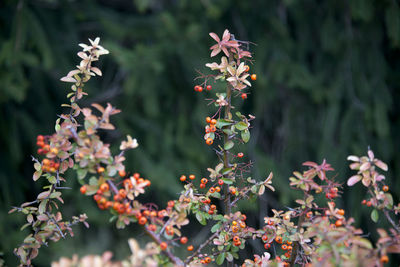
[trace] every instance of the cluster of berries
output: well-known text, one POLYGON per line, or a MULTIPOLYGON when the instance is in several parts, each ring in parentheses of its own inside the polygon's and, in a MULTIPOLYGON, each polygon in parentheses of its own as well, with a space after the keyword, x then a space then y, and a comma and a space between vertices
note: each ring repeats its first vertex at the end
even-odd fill
MULTIPOLYGON (((197 86, 194 86, 194 90, 197 92, 201 92, 203 91, 203 87, 199 85, 195 85, 197 86)), ((212 88, 212 86, 210 85, 208 85, 204 88, 208 91, 210 91, 212 88)))

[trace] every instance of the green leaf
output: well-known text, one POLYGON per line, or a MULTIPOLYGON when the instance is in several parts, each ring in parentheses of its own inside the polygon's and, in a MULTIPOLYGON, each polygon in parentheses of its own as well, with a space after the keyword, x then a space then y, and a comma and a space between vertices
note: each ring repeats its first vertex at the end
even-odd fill
POLYGON ((53 184, 57 183, 57 180, 55 176, 50 176, 46 179, 48 179, 49 183, 53 184))
POLYGON ((196 214, 196 218, 199 222, 200 224, 205 225, 206 225, 206 220, 203 215, 199 212, 199 213, 196 214))
POLYGON ((232 140, 228 140, 224 145, 224 150, 230 150, 232 147, 233 149, 234 143, 232 140))
POLYGON ((77 171, 78 179, 82 179, 85 178, 86 174, 87 174, 87 170, 85 169, 78 169, 77 171))
POLYGON ((41 170, 39 171, 35 171, 33 175, 33 180, 36 181, 41 177, 42 171, 41 170))
POLYGON ((233 181, 229 179, 225 178, 221 178, 224 182, 224 183, 228 185, 233 184, 233 181))
POLYGON ((220 254, 219 254, 216 260, 216 262, 218 265, 222 265, 225 259, 225 252, 220 254))
POLYGON ((229 173, 232 171, 232 168, 226 168, 222 170, 221 174, 224 175, 228 174, 229 173))
POLYGON ((34 162, 34 167, 36 171, 40 171, 41 169, 41 164, 37 162, 35 164, 34 162))
POLYGON ((240 130, 241 131, 246 130, 244 129, 248 129, 248 126, 245 122, 241 121, 235 124, 236 129, 240 130))
POLYGON ((241 132, 241 136, 242 140, 246 143, 249 141, 250 137, 250 133, 248 129, 245 130, 241 132))
POLYGON ((371 212, 371 219, 376 223, 378 221, 379 217, 378 211, 375 209, 371 212))
POLYGON ((221 227, 221 223, 217 223, 211 228, 211 232, 213 233, 217 232, 220 227, 221 227))
POLYGON ((233 121, 231 121, 223 119, 218 119, 217 122, 216 127, 220 129, 225 126, 230 125, 234 124, 233 123, 233 121))

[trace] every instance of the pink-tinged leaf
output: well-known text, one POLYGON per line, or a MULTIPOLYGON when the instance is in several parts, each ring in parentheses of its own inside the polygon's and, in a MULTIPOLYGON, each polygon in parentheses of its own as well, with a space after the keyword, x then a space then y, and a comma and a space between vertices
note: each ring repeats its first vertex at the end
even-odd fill
POLYGON ((224 53, 227 57, 229 57, 229 53, 225 46, 222 46, 221 48, 224 53))
POLYGON ((400 245, 398 244, 394 244, 396 245, 392 245, 387 248, 387 252, 389 253, 393 253, 397 254, 400 253, 400 245))
POLYGON ((67 75, 67 77, 72 77, 76 74, 80 73, 81 71, 77 69, 70 71, 67 75))
POLYGON ((96 67, 91 67, 91 71, 95 73, 99 76, 102 76, 102 73, 100 69, 96 67))
POLYGON ((301 165, 306 166, 307 166, 315 168, 318 167, 318 164, 314 162, 306 161, 308 162, 305 162, 301 165))
POLYGON ((377 181, 381 181, 385 179, 385 176, 381 175, 377 175, 375 179, 377 181))
POLYGON ((35 171, 33 175, 33 180, 36 181, 41 177, 42 171, 41 170, 39 171, 35 171))
POLYGON ((80 58, 85 59, 89 58, 88 57, 88 55, 84 52, 78 52, 77 54, 80 58))
POLYGON ((223 34, 222 40, 227 41, 230 39, 230 33, 228 29, 225 29, 224 33, 223 34))
POLYGON ((370 185, 371 181, 371 180, 365 177, 362 179, 363 186, 364 185, 366 187, 368 187, 370 185))
POLYGON ((70 77, 66 77, 68 76, 61 78, 60 80, 64 82, 70 82, 74 83, 77 82, 74 78, 70 77))
POLYGON ((363 178, 359 175, 353 175, 355 176, 350 177, 347 182, 347 184, 348 186, 352 186, 360 181, 363 178))
POLYGON ((221 50, 221 48, 216 48, 218 49, 214 49, 211 53, 211 57, 213 57, 217 55, 221 50))
POLYGON ((362 172, 370 168, 371 166, 370 162, 364 162, 360 167, 360 171, 362 172))
POLYGON ((388 169, 388 168, 387 164, 380 160, 376 160, 374 163, 375 165, 384 171, 387 171, 388 169))
POLYGON ((100 104, 94 103, 92 104, 90 104, 102 113, 106 112, 105 111, 105 110, 100 104))
POLYGON ((48 216, 44 214, 41 214, 37 216, 37 219, 41 221, 47 221, 48 220, 48 216))
POLYGON ((50 191, 45 191, 41 193, 37 196, 37 199, 42 200, 46 198, 50 195, 50 191))
POLYGON ((357 162, 353 163, 350 164, 350 169, 354 170, 358 170, 360 166, 361 165, 357 162))
POLYGON ((208 34, 217 42, 220 42, 220 38, 214 33, 212 32, 208 34))
POLYGON ((371 161, 374 159, 374 154, 372 150, 368 150, 368 155, 371 161))
POLYGON ((359 157, 358 157, 354 155, 351 155, 347 157, 347 160, 352 161, 358 162, 359 161, 359 157))

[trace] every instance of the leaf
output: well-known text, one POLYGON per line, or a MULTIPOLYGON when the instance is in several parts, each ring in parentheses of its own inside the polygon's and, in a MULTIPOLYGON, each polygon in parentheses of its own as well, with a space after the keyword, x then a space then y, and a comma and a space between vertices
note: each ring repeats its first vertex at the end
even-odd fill
POLYGON ((41 177, 42 171, 41 170, 39 171, 35 171, 33 175, 33 180, 36 181, 41 177))
POLYGON ((37 216, 37 219, 41 221, 47 221, 48 220, 48 216, 44 214, 41 214, 37 216))
POLYGON ((37 199, 42 200, 46 198, 50 195, 50 191, 45 191, 41 193, 37 196, 37 199))
POLYGON ((242 140, 246 143, 249 141, 250 137, 250 133, 248 129, 245 130, 241 132, 241 136, 242 140))
POLYGON ((232 147, 233 149, 234 143, 232 140, 228 140, 224 145, 224 150, 230 150, 232 147))
POLYGON ((78 179, 82 179, 85 178, 86 174, 87 174, 87 170, 85 169, 78 169, 77 171, 78 179))
POLYGON ((225 182, 223 183, 229 185, 234 183, 233 182, 233 181, 229 179, 225 178, 220 178, 225 182))
POLYGON ((235 124, 235 128, 241 131, 248 129, 248 126, 245 122, 241 121, 235 124))
POLYGON ((352 186, 358 182, 362 179, 362 176, 358 175, 353 175, 355 176, 350 177, 347 182, 348 187, 349 186, 352 186))
POLYGON ((225 126, 230 125, 234 124, 233 123, 233 122, 228 120, 222 119, 218 119, 216 125, 216 127, 220 129, 225 126))
POLYGON ((41 164, 38 162, 37 161, 34 165, 34 167, 36 171, 40 171, 41 169, 41 164))
POLYGON ((202 214, 201 213, 197 213, 196 215, 196 219, 198 220, 200 224, 205 225, 206 225, 206 220, 202 214))
POLYGON ((378 221, 379 217, 378 211, 375 209, 371 212, 371 219, 376 223, 378 221))
POLYGON ((218 265, 222 265, 225 259, 225 252, 220 254, 219 254, 216 260, 216 262, 218 265))
POLYGON ((228 251, 226 257, 227 261, 232 262, 233 260, 233 255, 229 252, 228 251))
POLYGON ((221 174, 224 175, 228 174, 229 173, 232 171, 232 168, 226 168, 222 170, 221 174))
POLYGON ((214 233, 218 231, 218 230, 221 226, 221 224, 220 223, 216 223, 211 229, 211 232, 214 233))
POLYGON ((46 206, 48 202, 47 198, 46 200, 43 200, 39 205, 38 210, 39 214, 41 214, 45 212, 46 206))
POLYGON ((258 195, 260 195, 264 194, 265 190, 265 186, 263 185, 261 185, 258 192, 258 195))

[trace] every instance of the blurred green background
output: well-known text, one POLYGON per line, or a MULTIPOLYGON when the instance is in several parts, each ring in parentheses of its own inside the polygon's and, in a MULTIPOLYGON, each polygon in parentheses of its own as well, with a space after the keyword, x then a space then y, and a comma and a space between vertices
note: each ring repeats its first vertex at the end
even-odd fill
MULTIPOLYGON (((249 225, 258 226, 270 209, 292 205, 297 194, 288 187, 288 178, 293 170, 302 170, 301 163, 307 160, 321 162, 325 157, 335 168, 338 181, 344 183, 350 175, 346 158, 348 154, 365 154, 368 146, 375 150, 375 155, 391 165, 386 180, 398 201, 400 186, 398 180, 400 164, 400 110, 399 106, 400 68, 400 13, 398 0, 329 0, 321 1, 299 0, 242 1, 224 0, 116 0, 110 1, 42 0, 20 1, 2 0, 0 7, 0 249, 8 266, 16 266, 16 259, 11 252, 29 231, 19 232, 19 228, 24 222, 24 217, 18 214, 6 215, 11 206, 34 199, 41 185, 32 183, 33 168, 30 155, 36 155, 35 139, 37 134, 52 134, 57 115, 63 111, 60 105, 66 101, 68 85, 58 80, 80 61, 76 55, 80 49, 77 44, 99 36, 102 44, 112 53, 101 58, 100 67, 103 71, 103 77, 91 80, 87 87, 89 95, 82 104, 86 106, 93 102, 104 104, 109 102, 124 111, 112 119, 119 130, 103 133, 105 140, 117 146, 127 133, 139 140, 139 148, 127 154, 127 169, 140 172, 152 181, 153 186, 144 201, 151 201, 163 207, 168 199, 175 198, 182 187, 178 179, 181 174, 207 175, 206 167, 216 165, 216 157, 202 139, 205 117, 216 112, 203 101, 210 93, 194 93, 196 70, 205 71, 204 63, 211 62, 208 49, 214 42, 207 34, 212 31, 220 35, 226 27, 239 39, 252 41, 255 63, 250 70, 258 76, 247 101, 237 101, 237 107, 255 116, 250 144, 239 148, 254 165, 252 176, 260 180, 273 171, 277 193, 267 193, 255 204, 246 202, 241 205, 249 217, 249 225)), ((66 193, 66 204, 61 208, 66 217, 83 212, 88 214, 91 227, 87 232, 82 226, 75 227, 77 235, 42 249, 34 265, 47 267, 50 261, 65 255, 95 253, 110 250, 120 259, 128 254, 126 239, 130 236, 145 240, 134 225, 119 231, 109 225, 109 214, 98 210, 91 199, 80 196, 76 178, 71 174, 67 183, 74 188, 66 193)), ((346 209, 348 214, 363 222, 356 224, 375 237, 375 226, 368 222, 369 210, 359 204, 364 196, 365 190, 359 185, 349 189, 344 185, 345 194, 338 204, 346 209)), ((184 230, 192 239, 193 244, 200 242, 205 232, 193 236, 198 226, 195 222, 193 228, 184 230)), ((253 243, 244 254, 262 253, 261 245, 253 243)), ((382 226, 386 223, 381 219, 378 224, 382 226)))

